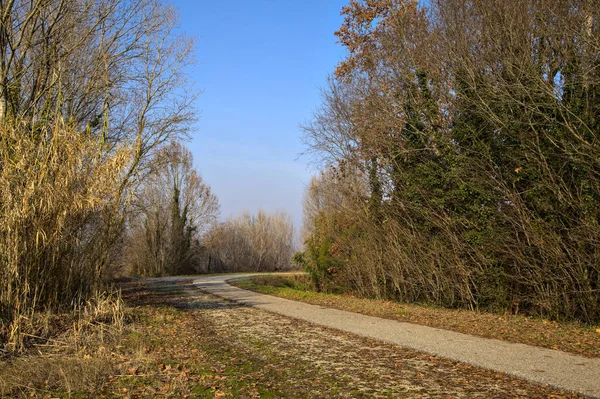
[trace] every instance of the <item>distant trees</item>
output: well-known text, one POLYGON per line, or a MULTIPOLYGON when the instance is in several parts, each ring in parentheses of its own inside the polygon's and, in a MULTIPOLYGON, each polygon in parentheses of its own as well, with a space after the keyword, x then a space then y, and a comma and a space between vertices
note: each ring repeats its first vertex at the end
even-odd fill
POLYGON ((290 269, 292 256, 294 252, 294 229, 290 216, 283 212, 268 214, 260 210, 256 215, 246 213, 216 225, 206 234, 205 243, 210 259, 207 259, 207 271, 212 272, 269 271, 277 271, 290 269))
POLYGON ((196 271, 202 255, 200 240, 201 234, 207 231, 217 220, 219 209, 218 200, 193 167, 193 158, 191 152, 178 142, 174 142, 158 151, 152 160, 150 171, 143 181, 133 205, 135 210, 131 215, 131 222, 128 234, 128 244, 125 249, 126 267, 130 267, 133 274, 149 276, 190 273, 196 271))
POLYGON ((596 2, 535 0, 512 2, 434 0, 427 9, 412 0, 351 1, 342 11, 345 18, 337 36, 349 55, 339 64, 323 96, 323 105, 304 129, 307 146, 328 168, 308 189, 305 224, 308 270, 322 270, 317 276, 323 289, 334 286, 368 296, 391 297, 408 301, 428 301, 450 306, 479 307, 596 322, 600 321, 600 229, 599 120, 600 114, 600 7, 596 2), (320 192, 328 192, 334 206, 315 207, 320 192))

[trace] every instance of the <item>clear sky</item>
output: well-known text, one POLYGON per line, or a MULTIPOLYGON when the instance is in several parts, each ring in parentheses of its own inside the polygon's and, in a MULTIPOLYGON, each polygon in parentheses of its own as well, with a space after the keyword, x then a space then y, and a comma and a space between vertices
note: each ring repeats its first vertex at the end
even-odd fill
POLYGON ((299 156, 303 149, 299 124, 310 120, 313 111, 320 103, 319 89, 325 85, 328 74, 343 57, 343 49, 337 44, 334 34, 342 22, 340 11, 347 0, 172 0, 180 15, 180 27, 183 32, 197 38, 196 55, 198 63, 191 71, 191 78, 203 92, 196 103, 201 118, 194 128, 192 141, 188 144, 194 155, 196 168, 220 199, 222 219, 246 210, 253 212, 261 208, 267 211, 283 210, 289 213, 298 227, 301 220, 301 204, 302 194, 314 170, 307 166, 309 160, 299 156))

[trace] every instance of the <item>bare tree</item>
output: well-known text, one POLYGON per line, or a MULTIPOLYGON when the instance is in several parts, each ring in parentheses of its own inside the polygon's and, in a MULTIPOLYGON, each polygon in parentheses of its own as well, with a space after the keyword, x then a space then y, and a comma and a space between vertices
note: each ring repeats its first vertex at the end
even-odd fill
POLYGON ((151 162, 152 171, 146 176, 137 195, 135 205, 137 212, 133 213, 126 256, 129 267, 133 267, 133 273, 144 275, 154 275, 175 274, 194 271, 198 268, 201 236, 216 222, 219 211, 218 200, 193 167, 192 153, 179 142, 173 142, 158 151, 151 162))

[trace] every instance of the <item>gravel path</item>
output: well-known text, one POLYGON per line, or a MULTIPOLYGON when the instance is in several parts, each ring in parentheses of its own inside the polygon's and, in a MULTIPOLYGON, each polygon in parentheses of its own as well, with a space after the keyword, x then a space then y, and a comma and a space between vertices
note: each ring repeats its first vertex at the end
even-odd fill
MULTIPOLYGON (((366 337, 373 338, 397 345, 519 377, 531 381, 596 398, 600 398, 600 359, 591 359, 553 350, 483 338, 429 327, 405 323, 302 303, 248 291, 226 284, 233 276, 222 275, 194 279, 194 284, 203 291, 257 308, 366 337)), ((243 278, 251 275, 237 275, 232 278, 243 278)))

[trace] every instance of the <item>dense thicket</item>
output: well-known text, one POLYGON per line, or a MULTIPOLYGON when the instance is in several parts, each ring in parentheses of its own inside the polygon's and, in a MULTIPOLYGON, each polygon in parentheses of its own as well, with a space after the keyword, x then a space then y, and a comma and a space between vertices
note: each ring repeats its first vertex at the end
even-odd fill
POLYGON ((189 61, 192 44, 187 38, 173 35, 177 17, 172 9, 156 0, 43 0, 37 1, 9 0, 0 2, 0 342, 15 350, 21 348, 24 328, 31 334, 37 312, 77 306, 101 290, 121 250, 126 217, 131 209, 131 198, 148 172, 152 153, 171 139, 185 134, 194 116, 189 106, 194 94, 189 95, 182 70, 189 61))
POLYGON ((428 9, 411 0, 352 0, 342 12, 346 20, 336 35, 348 51, 323 94, 323 104, 312 121, 304 126, 306 143, 325 165, 325 173, 314 179, 306 193, 305 254, 297 259, 304 264, 322 289, 345 289, 362 295, 431 302, 448 306, 484 308, 595 322, 600 322, 600 2, 581 0, 432 0, 428 9))

